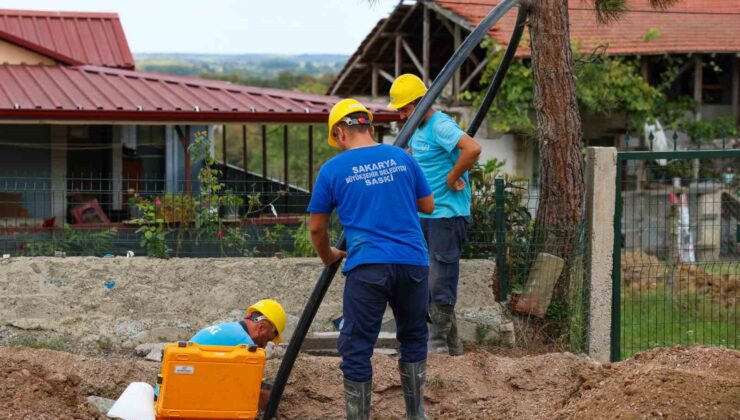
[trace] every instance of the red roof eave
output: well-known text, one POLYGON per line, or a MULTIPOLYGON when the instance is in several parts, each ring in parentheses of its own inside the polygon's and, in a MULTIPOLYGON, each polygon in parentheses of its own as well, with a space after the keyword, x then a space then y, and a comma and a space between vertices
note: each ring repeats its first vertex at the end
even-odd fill
MULTIPOLYGON (((72 110, 0 109, 0 120, 46 120, 87 121, 96 120, 130 122, 145 121, 179 122, 186 121, 190 122, 219 123, 228 122, 239 123, 270 122, 291 123, 295 122, 306 123, 327 123, 328 114, 316 113, 310 113, 218 112, 173 111, 121 111, 99 110, 72 110)), ((395 112, 379 113, 374 113, 374 123, 386 123, 400 120, 400 114, 395 112)))

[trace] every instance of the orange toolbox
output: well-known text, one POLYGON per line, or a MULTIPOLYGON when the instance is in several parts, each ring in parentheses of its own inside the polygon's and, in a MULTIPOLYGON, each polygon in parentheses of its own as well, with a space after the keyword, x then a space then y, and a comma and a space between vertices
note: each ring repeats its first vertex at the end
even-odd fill
POLYGON ((161 372, 157 379, 160 389, 155 405, 156 420, 221 419, 256 419, 266 357, 265 351, 254 345, 226 346, 203 346, 190 342, 178 342, 164 347, 161 372))

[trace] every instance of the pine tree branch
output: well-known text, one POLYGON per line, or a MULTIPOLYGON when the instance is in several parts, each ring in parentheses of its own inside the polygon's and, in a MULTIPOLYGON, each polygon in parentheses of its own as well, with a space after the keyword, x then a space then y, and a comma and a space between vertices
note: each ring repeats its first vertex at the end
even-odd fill
POLYGON ((627 4, 626 0, 593 0, 597 20, 599 24, 607 24, 612 23, 620 19, 623 13, 627 11, 627 4))
MULTIPOLYGON (((592 0, 594 4, 597 20, 599 24, 608 24, 619 20, 624 13, 628 10, 627 0, 592 0)), ((649 0, 652 8, 664 10, 678 3, 681 0, 649 0)))

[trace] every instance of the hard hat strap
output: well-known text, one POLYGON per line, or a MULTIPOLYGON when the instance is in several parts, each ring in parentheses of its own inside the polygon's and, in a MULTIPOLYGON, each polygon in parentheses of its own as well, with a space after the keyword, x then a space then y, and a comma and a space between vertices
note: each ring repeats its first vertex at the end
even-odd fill
POLYGON ((338 122, 344 123, 349 126, 358 125, 371 125, 372 121, 368 118, 367 117, 363 117, 355 118, 346 117, 341 120, 338 122))

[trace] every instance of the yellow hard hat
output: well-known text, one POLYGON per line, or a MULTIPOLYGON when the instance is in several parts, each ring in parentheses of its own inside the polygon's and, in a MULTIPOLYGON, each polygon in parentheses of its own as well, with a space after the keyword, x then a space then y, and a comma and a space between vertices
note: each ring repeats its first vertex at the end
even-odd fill
POLYGON ((277 336, 272 340, 275 344, 282 342, 281 337, 286 325, 286 314, 282 306, 276 300, 270 299, 262 299, 246 309, 247 316, 248 315, 254 312, 258 312, 263 315, 274 325, 277 330, 277 336))
POLYGON ((333 147, 339 147, 334 136, 334 126, 348 115, 357 112, 362 112, 367 113, 371 123, 373 119, 373 115, 364 105, 355 99, 348 98, 340 101, 334 105, 330 112, 328 123, 329 132, 328 135, 328 144, 333 147))
POLYGON ((419 98, 423 97, 427 92, 427 88, 422 80, 416 75, 408 73, 398 76, 392 84, 389 93, 391 102, 387 105, 390 109, 399 109, 419 98))

